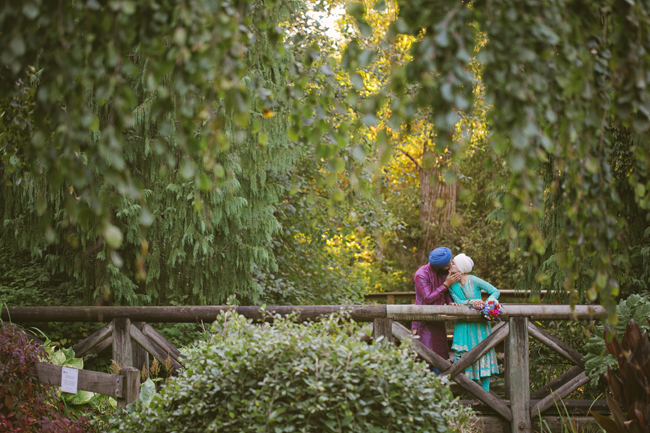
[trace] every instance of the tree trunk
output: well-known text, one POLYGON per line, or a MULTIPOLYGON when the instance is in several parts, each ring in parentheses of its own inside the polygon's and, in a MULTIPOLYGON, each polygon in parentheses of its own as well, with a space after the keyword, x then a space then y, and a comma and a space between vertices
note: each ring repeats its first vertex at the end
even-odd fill
POLYGON ((426 263, 430 251, 435 248, 441 246, 451 247, 454 237, 451 221, 455 211, 455 207, 457 188, 456 182, 449 184, 440 179, 441 171, 437 164, 427 169, 420 168, 421 201, 419 218, 423 232, 419 258, 421 263, 426 263))

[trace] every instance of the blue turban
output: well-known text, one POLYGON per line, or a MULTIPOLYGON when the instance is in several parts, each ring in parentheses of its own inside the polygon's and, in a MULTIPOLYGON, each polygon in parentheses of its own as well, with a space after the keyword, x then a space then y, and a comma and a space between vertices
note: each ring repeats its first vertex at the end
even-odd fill
POLYGON ((445 247, 440 247, 433 250, 428 256, 428 260, 431 266, 435 268, 443 268, 447 266, 450 262, 452 257, 452 253, 450 249, 445 247))

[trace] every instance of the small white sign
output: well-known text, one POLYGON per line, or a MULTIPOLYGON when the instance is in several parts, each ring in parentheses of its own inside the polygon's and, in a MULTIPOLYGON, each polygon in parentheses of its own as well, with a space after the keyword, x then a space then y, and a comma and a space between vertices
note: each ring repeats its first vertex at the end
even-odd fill
POLYGON ((77 393, 78 383, 78 378, 79 370, 74 368, 64 367, 62 369, 61 387, 61 391, 64 392, 75 394, 77 393))

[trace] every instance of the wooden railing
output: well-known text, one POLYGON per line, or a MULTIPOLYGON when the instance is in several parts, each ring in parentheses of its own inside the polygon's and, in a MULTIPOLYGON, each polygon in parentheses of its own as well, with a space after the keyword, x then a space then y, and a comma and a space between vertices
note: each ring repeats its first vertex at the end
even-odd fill
MULTIPOLYGON (((364 295, 365 300, 371 302, 381 302, 387 304, 394 304, 398 301, 407 301, 404 303, 411 304, 415 302, 415 292, 412 290, 408 291, 398 291, 378 292, 368 293, 364 295)), ((531 294, 530 292, 515 290, 500 290, 500 300, 507 302, 523 301, 529 298, 531 294)), ((540 290, 537 294, 543 297, 548 292, 545 290, 540 290)))
MULTIPOLYGON (((509 430, 513 433, 531 432, 534 426, 533 420, 559 401, 588 382, 581 354, 538 326, 534 321, 563 320, 599 320, 606 314, 601 306, 578 305, 574 307, 558 305, 504 304, 501 315, 503 322, 494 327, 492 334, 454 364, 438 355, 415 338, 409 329, 398 322, 423 321, 480 321, 485 320, 479 313, 463 306, 375 305, 331 306, 267 306, 264 312, 255 306, 120 307, 11 307, 2 311, 0 318, 17 322, 88 321, 110 322, 73 348, 78 356, 98 352, 112 346, 114 359, 122 366, 133 366, 140 370, 143 362, 148 362, 148 353, 176 369, 182 368, 183 357, 174 346, 145 322, 212 322, 221 312, 232 311, 256 321, 273 321, 273 314, 294 314, 297 321, 313 321, 334 312, 345 311, 351 319, 360 322, 372 322, 372 335, 366 335, 361 339, 390 342, 398 341, 413 346, 418 355, 494 411, 499 418, 491 421, 483 416, 481 430, 489 433, 509 430), (535 338, 572 363, 574 367, 531 395, 529 376, 529 337, 535 338), (506 398, 487 392, 463 373, 465 369, 501 342, 505 342, 506 398)), ((549 425, 557 425, 557 420, 549 420, 549 425)))
MULTIPOLYGON (((125 367, 120 370, 118 375, 91 371, 82 369, 78 371, 78 378, 77 389, 110 396, 116 399, 118 408, 125 408, 127 404, 133 403, 139 399, 140 381, 140 371, 132 367, 125 367)), ((36 362, 36 369, 39 382, 53 386, 61 386, 62 378, 62 366, 52 364, 43 362, 36 362)))

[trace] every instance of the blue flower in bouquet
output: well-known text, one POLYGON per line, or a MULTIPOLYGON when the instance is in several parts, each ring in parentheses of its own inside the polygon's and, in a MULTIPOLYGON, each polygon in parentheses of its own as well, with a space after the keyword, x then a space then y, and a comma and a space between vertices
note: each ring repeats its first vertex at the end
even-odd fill
POLYGON ((500 317, 501 305, 498 301, 490 300, 484 304, 484 307, 480 311, 487 320, 492 321, 501 321, 500 317))

